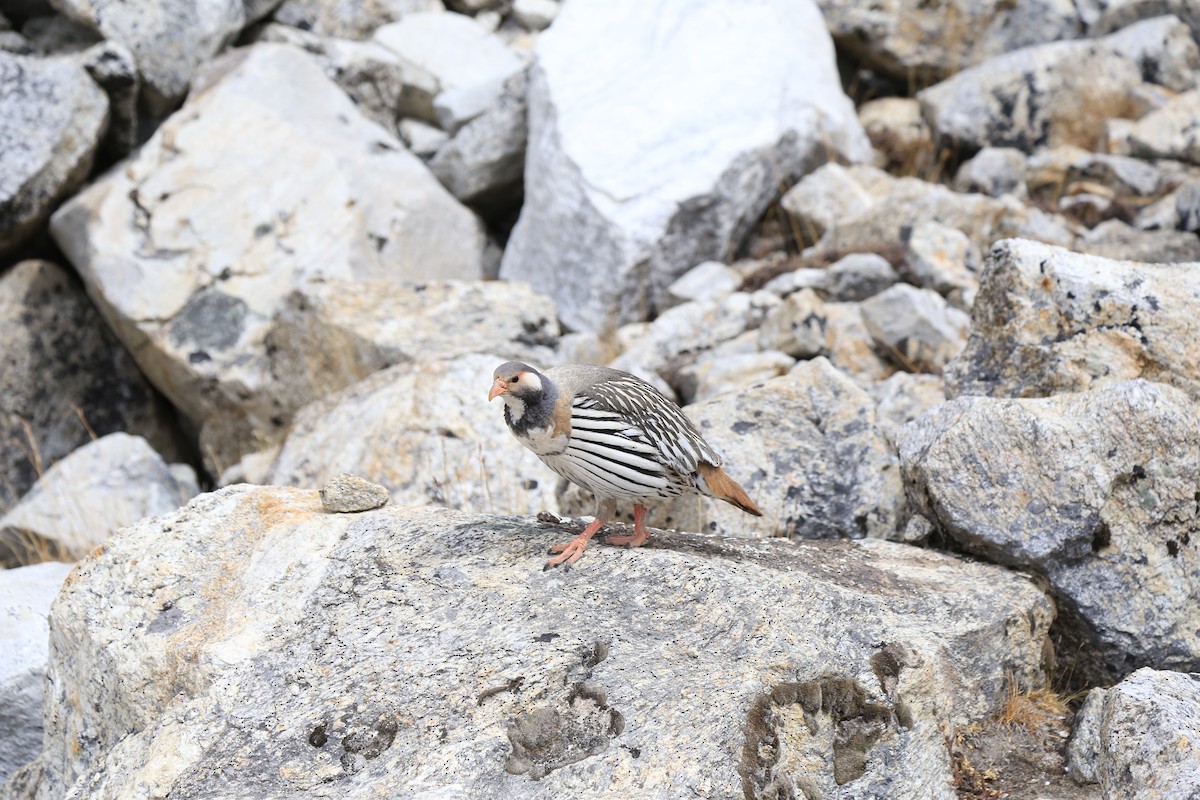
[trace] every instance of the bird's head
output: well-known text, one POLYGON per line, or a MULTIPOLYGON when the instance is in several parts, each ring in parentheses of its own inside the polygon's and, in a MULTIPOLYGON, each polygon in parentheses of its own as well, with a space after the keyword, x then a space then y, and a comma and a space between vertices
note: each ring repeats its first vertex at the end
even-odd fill
POLYGON ((533 368, 523 363, 512 361, 498 366, 493 374, 493 383, 488 395, 489 401, 500 396, 508 405, 523 407, 527 405, 535 404, 541 400, 545 391, 542 376, 533 368))

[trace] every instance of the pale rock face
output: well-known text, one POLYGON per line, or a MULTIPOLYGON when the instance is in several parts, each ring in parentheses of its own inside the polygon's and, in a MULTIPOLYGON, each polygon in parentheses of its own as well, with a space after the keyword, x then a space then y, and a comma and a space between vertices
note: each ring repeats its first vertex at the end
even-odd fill
POLYGON ((113 800, 141 791, 182 800, 298 796, 367 800, 387 796, 507 798, 680 796, 697 792, 726 797, 800 784, 829 796, 954 798, 942 724, 967 725, 1002 706, 1007 678, 1038 686, 1052 606, 1032 582, 995 567, 885 542, 751 542, 656 531, 648 546, 632 552, 594 544, 572 572, 540 570, 548 546, 579 530, 440 509, 391 506, 355 515, 325 514, 315 491, 242 486, 203 496, 179 514, 130 527, 102 554, 78 567, 54 608, 49 673, 58 692, 48 699, 46 751, 9 789, 39 775, 38 800, 63 797, 113 800), (119 583, 126 602, 109 603, 109 591, 119 583))
POLYGON ((64 559, 78 559, 102 544, 116 531, 145 517, 169 513, 187 502, 196 492, 196 479, 187 466, 174 465, 183 472, 180 481, 159 454, 141 438, 122 433, 114 433, 79 448, 49 468, 20 502, 0 518, 0 549, 19 553, 22 540, 32 534, 46 541, 54 555, 64 559))
POLYGON ((58 203, 81 185, 90 169, 109 115, 109 101, 78 61, 67 57, 47 58, 25 57, 0 51, 0 224, 0 256, 15 249, 45 221, 58 203))
POLYGON ((555 297, 568 328, 602 331, 651 316, 669 284, 687 269, 708 259, 727 258, 776 194, 780 183, 792 180, 832 156, 858 162, 870 157, 870 147, 838 80, 831 44, 814 3, 767 0, 749 5, 722 0, 646 4, 632 0, 576 0, 564 6, 552 27, 541 36, 529 88, 530 142, 526 165, 526 201, 501 263, 502 276, 532 282, 555 297))
POLYGON ((1200 784, 1200 674, 1163 671, 1142 668, 1109 689, 1093 689, 1077 715, 1074 734, 1068 749, 1070 773, 1081 784, 1098 784, 1103 798, 1125 798, 1129 800, 1188 800, 1200 784))
POLYGON ((405 15, 400 21, 382 27, 375 32, 374 39, 434 79, 435 109, 440 127, 452 134, 461 126, 493 105, 502 94, 505 81, 524 66, 499 39, 473 20, 461 14, 429 12, 405 15))
POLYGON ((0 724, 6 732, 5 748, 0 748, 0 788, 15 770, 37 757, 42 747, 42 706, 48 648, 48 617, 51 605, 73 565, 53 562, 0 571, 0 724))
POLYGON ((988 257, 978 297, 973 309, 970 335, 963 353, 948 365, 946 374, 948 395, 1036 396, 1085 390, 1098 384, 1140 377, 1177 386, 1194 397, 1200 396, 1200 357, 1193 334, 1195 310, 1200 300, 1200 264, 1149 264, 1112 260, 1071 252, 1032 241, 1008 240, 999 242, 988 257))
POLYGON ((507 359, 498 355, 468 355, 449 360, 430 360, 398 365, 374 374, 363 381, 305 408, 299 415, 269 475, 269 482, 315 489, 345 471, 384 485, 396 503, 411 505, 438 505, 479 513, 535 514, 542 510, 557 511, 555 492, 559 477, 514 438, 504 422, 501 404, 485 401, 495 367, 507 359))
POLYGON ((270 373, 268 340, 291 294, 302 284, 330 280, 393 282, 477 278, 484 274, 485 234, 479 221, 437 183, 425 166, 384 130, 366 120, 308 56, 288 46, 258 43, 213 65, 184 108, 165 122, 133 161, 105 176, 59 210, 52 222, 52 234, 85 280, 90 293, 149 378, 198 427, 208 466, 217 475, 243 455, 276 442, 291 413, 311 397, 280 397, 287 376, 270 373))
POLYGON ((1200 164, 1200 135, 1196 132, 1194 122, 1200 112, 1200 90, 1193 90, 1179 95, 1160 109, 1152 112, 1123 129, 1115 138, 1114 147, 1120 152, 1143 158, 1169 158, 1182 160, 1194 164, 1200 164))
POLYGON ((1046 576, 1058 602, 1068 646, 1059 650, 1064 663, 1073 659, 1077 678, 1103 684, 1142 666, 1186 670, 1200 670, 1200 538, 1193 534, 1200 519, 1196 503, 1196 476, 1200 471, 1200 416, 1193 400, 1176 388, 1140 380, 1100 385, 1088 391, 1035 399, 958 398, 939 406, 901 430, 900 457, 909 498, 917 510, 967 551, 1012 567, 1032 569, 1046 576))
POLYGON ((53 0, 53 5, 64 14, 96 29, 106 38, 120 42, 133 53, 154 113, 165 113, 188 92, 189 85, 202 66, 230 42, 246 23, 246 4, 241 0, 157 0, 135 3, 118 0, 53 0))

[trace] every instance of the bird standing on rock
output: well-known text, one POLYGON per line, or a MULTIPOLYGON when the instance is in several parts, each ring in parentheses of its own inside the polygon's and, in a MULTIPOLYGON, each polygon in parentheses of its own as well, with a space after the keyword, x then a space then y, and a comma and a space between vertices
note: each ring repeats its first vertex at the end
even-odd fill
POLYGON ((590 365, 567 365, 540 372, 522 362, 507 362, 496 368, 488 400, 501 397, 505 404, 505 420, 515 437, 558 474, 594 494, 597 503, 594 521, 576 538, 550 548, 557 556, 547 561, 545 568, 576 563, 590 540, 615 514, 617 500, 634 502, 634 534, 609 537, 608 543, 640 547, 650 536, 645 526, 647 501, 694 492, 721 499, 755 516, 763 515, 743 489, 721 469, 722 459, 675 404, 648 383, 626 372, 590 365))

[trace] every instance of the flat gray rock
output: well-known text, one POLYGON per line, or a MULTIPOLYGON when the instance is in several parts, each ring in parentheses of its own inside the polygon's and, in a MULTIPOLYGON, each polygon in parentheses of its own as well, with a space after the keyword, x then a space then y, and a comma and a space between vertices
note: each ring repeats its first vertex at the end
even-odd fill
POLYGON ((326 515, 315 491, 242 486, 203 496, 178 514, 128 528, 103 553, 78 567, 55 607, 49 672, 58 693, 47 707, 47 750, 7 788, 13 798, 114 800, 138 792, 196 799, 442 797, 487 798, 741 796, 807 791, 838 798, 955 798, 943 730, 990 715, 1002 704, 1008 679, 1038 686, 1052 606, 1030 581, 999 568, 887 542, 753 542, 656 531, 647 547, 631 552, 595 543, 573 571, 542 571, 546 548, 580 529, 437 509, 392 506, 358 515, 326 515))
POLYGON ((359 475, 387 488, 396 504, 437 505, 476 512, 534 514, 544 510, 557 511, 555 492, 559 477, 513 437, 504 422, 501 404, 486 401, 494 369, 507 359, 501 355, 470 354, 448 359, 429 358, 390 367, 301 410, 270 471, 268 482, 317 489, 343 471, 359 475))
POLYGON ((1117 679, 1142 666, 1200 671, 1200 512, 1196 500, 1196 475, 1200 473, 1200 414, 1194 401, 1177 388, 1139 380, 1100 385, 1088 391, 1035 399, 958 398, 935 408, 900 431, 900 459, 908 495, 915 509, 966 551, 1014 568, 1031 569, 1045 576, 1058 602, 1064 639, 1058 654, 1063 663, 1074 662, 1074 679, 1094 685, 1117 679))
POLYGON ((1200 51, 1188 27, 1174 17, 1162 17, 1140 23, 1100 39, 1071 42, 1051 42, 1000 55, 920 92, 918 97, 935 135, 970 152, 984 146, 1015 147, 1028 153, 1039 147, 1069 144, 1089 149, 1100 149, 1108 119, 1133 117, 1131 94, 1145 82, 1163 85, 1175 92, 1195 87, 1200 51))

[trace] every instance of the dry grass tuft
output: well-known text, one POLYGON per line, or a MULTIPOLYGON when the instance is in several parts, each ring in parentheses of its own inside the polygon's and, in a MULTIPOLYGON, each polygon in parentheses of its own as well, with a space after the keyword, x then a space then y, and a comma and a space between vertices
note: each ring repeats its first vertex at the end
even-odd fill
POLYGON ((1068 698, 1064 698, 1048 686, 1033 690, 1023 689, 1014 675, 1010 673, 1007 677, 1007 686, 1005 703, 998 715, 998 723, 1008 729, 1023 728, 1031 734, 1039 734, 1047 724, 1056 724, 1069 714, 1068 698))

